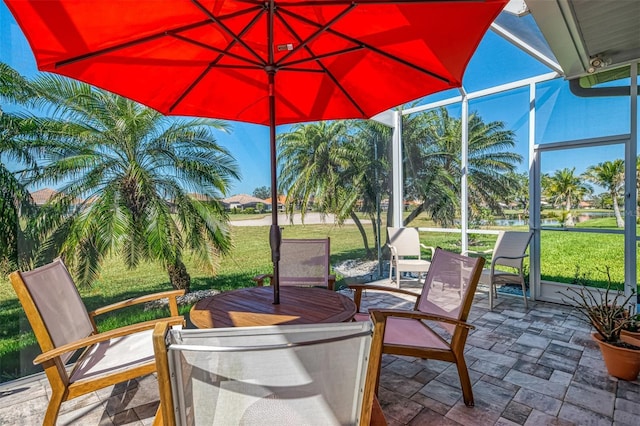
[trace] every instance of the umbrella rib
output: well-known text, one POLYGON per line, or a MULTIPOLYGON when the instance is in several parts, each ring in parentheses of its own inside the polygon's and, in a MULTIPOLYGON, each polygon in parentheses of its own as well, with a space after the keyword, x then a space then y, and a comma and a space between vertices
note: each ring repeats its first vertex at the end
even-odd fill
MULTIPOLYGON (((287 58, 296 53, 307 46, 311 42, 319 36, 326 30, 349 13, 357 5, 351 4, 340 13, 320 28, 313 34, 309 36, 306 40, 300 42, 298 46, 290 51, 281 58, 276 65, 283 63, 287 58)), ((283 23, 285 21, 280 14, 278 10, 276 10, 276 14, 283 23)))
POLYGON ((202 80, 212 67, 211 63, 187 88, 174 102, 167 111, 172 112, 193 89, 194 87, 198 85, 201 80, 202 80))
MULTIPOLYGON (((395 56, 357 39, 355 39, 347 35, 330 28, 328 28, 324 31, 357 45, 359 45, 373 52, 386 57, 418 71, 431 76, 446 83, 450 84, 451 82, 449 79, 434 72, 419 66, 399 57, 395 56)), ((320 24, 314 21, 285 9, 280 9, 281 12, 308 24, 316 27, 320 27, 320 24)))
POLYGON ((281 69, 278 71, 291 72, 312 73, 324 74, 326 73, 324 70, 320 69, 314 69, 298 68, 294 68, 288 69, 290 68, 284 68, 286 69, 281 69))
POLYGON ((169 112, 172 112, 178 105, 199 83, 212 68, 217 68, 240 69, 252 69, 250 70, 262 69, 262 67, 243 66, 235 65, 222 65, 211 62, 207 67, 189 86, 176 100, 169 108, 169 112))
POLYGON ((354 106, 361 113, 363 117, 366 117, 367 115, 361 107, 356 101, 340 83, 330 71, 326 69, 324 65, 320 63, 321 67, 326 70, 326 71, 326 75, 333 81, 336 86, 354 106))
POLYGON ((241 70, 239 69, 248 70, 264 70, 264 68, 260 66, 260 67, 251 66, 247 65, 238 65, 224 64, 220 64, 212 62, 210 65, 210 68, 219 68, 230 69, 234 69, 241 70))
MULTIPOLYGON (((242 40, 240 35, 236 34, 232 31, 218 18, 214 15, 204 6, 197 0, 191 0, 193 4, 201 10, 204 14, 208 16, 211 21, 218 25, 230 36, 234 39, 234 41, 242 46, 250 53, 255 57, 264 65, 267 63, 259 55, 255 50, 251 48, 242 40)), ((245 29, 244 31, 248 30, 257 20, 258 16, 259 17, 266 12, 264 8, 259 8, 260 11, 252 21, 245 29)))
POLYGON ((209 24, 210 20, 205 20, 199 22, 168 30, 145 37, 102 49, 90 52, 70 58, 60 61, 54 63, 54 67, 56 68, 64 66, 87 59, 106 54, 140 44, 142 44, 160 38, 167 36, 169 34, 185 31, 203 26, 209 24))
MULTIPOLYGON (((356 109, 360 112, 362 116, 366 116, 366 114, 359 104, 348 92, 339 82, 335 77, 330 70, 328 70, 324 64, 319 60, 316 60, 317 64, 321 67, 324 72, 332 81, 335 85, 343 94, 356 109)), ((300 36, 290 27, 289 23, 285 20, 279 15, 277 15, 283 24, 298 40, 298 42, 301 42, 300 36)), ((309 47, 310 46, 305 45, 304 48, 309 54, 312 58, 316 58, 316 56, 313 52, 309 47)), ((326 57, 326 55, 322 55, 322 57, 326 57)))
MULTIPOLYGON (((230 44, 225 50, 218 48, 214 47, 204 43, 186 37, 181 35, 175 34, 171 34, 171 36, 183 41, 208 50, 218 53, 223 56, 227 56, 232 57, 245 62, 261 67, 264 65, 262 62, 254 61, 240 55, 235 54, 228 51, 233 44, 230 44)), ((212 62, 218 62, 219 58, 212 62)))
POLYGON ((317 55, 310 58, 306 58, 280 64, 277 68, 281 69, 295 65, 302 64, 308 62, 316 61, 321 59, 325 59, 330 57, 337 56, 348 53, 358 51, 365 48, 362 46, 356 46, 354 47, 348 48, 320 55, 317 55))
POLYGON ((170 107, 168 111, 173 111, 183 100, 199 83, 211 69, 215 67, 222 68, 245 69, 261 69, 265 65, 263 61, 258 62, 254 62, 247 58, 228 52, 242 36, 257 22, 264 13, 264 9, 261 8, 261 11, 255 15, 252 19, 238 35, 229 44, 226 49, 222 50, 184 37, 185 36, 173 35, 176 37, 181 39, 186 42, 195 44, 201 47, 215 51, 219 54, 207 67, 189 86, 175 101, 170 107), (238 65, 228 66, 219 65, 218 62, 226 55, 256 65, 255 67, 238 65))
MULTIPOLYGON (((377 5, 410 4, 441 3, 481 3, 487 0, 389 0, 385 1, 379 0, 319 0, 297 1, 278 0, 277 3, 279 7, 289 7, 326 6, 332 6, 344 4, 372 4, 377 5)), ((240 3, 255 4, 262 4, 264 0, 235 0, 240 3)))

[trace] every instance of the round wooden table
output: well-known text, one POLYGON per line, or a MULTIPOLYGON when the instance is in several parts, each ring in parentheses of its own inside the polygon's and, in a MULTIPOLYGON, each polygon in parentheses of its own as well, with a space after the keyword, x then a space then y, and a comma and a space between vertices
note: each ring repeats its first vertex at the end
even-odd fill
POLYGON ((273 305, 273 287, 250 287, 226 292, 202 299, 193 306, 190 312, 190 320, 197 328, 211 328, 292 324, 342 322, 351 320, 356 312, 355 303, 348 297, 337 292, 319 288, 285 287, 280 287, 280 305, 273 305))

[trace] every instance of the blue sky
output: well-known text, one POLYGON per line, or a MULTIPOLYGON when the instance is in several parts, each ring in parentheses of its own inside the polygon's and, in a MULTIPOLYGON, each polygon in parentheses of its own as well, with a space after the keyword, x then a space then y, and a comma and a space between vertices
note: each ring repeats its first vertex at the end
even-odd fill
MULTIPOLYGON (((560 79, 538 86, 537 95, 536 143, 544 143, 620 134, 629 132, 629 98, 578 98, 570 92, 567 83, 560 79)), ((463 81, 466 92, 471 92, 549 72, 548 68, 492 32, 488 32, 469 64, 463 81)), ((240 165, 242 177, 241 181, 233 184, 229 194, 252 193, 255 188, 269 185, 269 133, 267 127, 233 122, 231 134, 218 133, 217 140, 230 151, 240 165)), ((519 171, 526 171, 528 160, 528 89, 520 89, 515 91, 470 102, 470 111, 477 111, 485 121, 502 121, 517 134, 517 150, 524 158, 519 171)), ((4 3, 0 1, 0 61, 5 62, 26 76, 33 76, 38 73, 28 44, 4 3)), ((620 145, 603 148, 550 153, 543 156, 542 163, 543 173, 566 167, 575 167, 578 174, 591 165, 603 161, 623 157, 625 151, 620 145)), ((424 103, 457 95, 457 91, 452 90, 422 99, 424 103)), ((287 131, 290 126, 279 126, 277 133, 287 131)), ((459 115, 459 107, 453 106, 451 112, 459 115)))

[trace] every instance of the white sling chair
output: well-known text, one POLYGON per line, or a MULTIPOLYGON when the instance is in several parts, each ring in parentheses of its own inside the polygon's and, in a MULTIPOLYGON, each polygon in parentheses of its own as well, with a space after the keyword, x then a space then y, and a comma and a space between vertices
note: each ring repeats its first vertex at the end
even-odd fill
POLYGON ((491 311, 494 306, 494 298, 497 297, 497 285, 513 283, 521 285, 525 309, 527 305, 526 282, 525 284, 523 265, 524 259, 528 256, 527 249, 532 236, 532 232, 516 231, 501 231, 492 250, 481 252, 468 251, 467 253, 474 253, 482 255, 492 254, 492 258, 491 263, 489 268, 483 270, 479 283, 489 286, 489 307, 491 311))
POLYGON ((369 425, 381 353, 382 337, 382 316, 379 323, 361 322, 186 330, 169 330, 165 327, 157 327, 154 332, 154 339, 161 403, 155 423, 169 425, 348 425, 369 425))
POLYGON ((395 279, 397 287, 400 288, 400 280, 401 272, 415 272, 421 275, 427 273, 430 266, 430 262, 421 258, 421 248, 430 250, 432 257, 436 248, 426 246, 419 241, 419 234, 416 228, 399 228, 387 227, 389 241, 388 246, 390 250, 390 262, 389 279, 393 282, 393 272, 395 269, 395 279))

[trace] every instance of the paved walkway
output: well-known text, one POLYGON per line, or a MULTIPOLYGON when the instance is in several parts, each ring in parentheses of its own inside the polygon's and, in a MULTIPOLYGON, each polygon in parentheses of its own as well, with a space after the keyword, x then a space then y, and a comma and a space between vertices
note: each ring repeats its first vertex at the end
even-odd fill
MULTIPOLYGON (((499 297, 497 307, 489 313, 486 289, 481 289, 476 295, 470 318, 476 328, 467 341, 466 356, 474 391, 475 407, 470 408, 463 405, 457 372, 454 365, 442 362, 384 355, 381 379, 380 402, 390 425, 506 425, 640 425, 640 381, 627 382, 608 377, 599 350, 590 337, 590 328, 570 317, 568 307, 535 301, 525 310, 521 299, 507 296, 499 297)), ((158 403, 156 376, 151 375, 136 381, 119 385, 64 403, 58 424, 95 425, 151 425, 158 403)), ((47 403, 48 385, 43 375, 0 385, 0 425, 40 425, 47 403)), ((406 299, 370 291, 363 298, 364 306, 389 307, 410 306, 406 299)))
MULTIPOLYGON (((333 214, 328 214, 324 215, 317 212, 306 212, 303 223, 301 213, 295 213, 293 216, 293 224, 298 225, 305 224, 309 225, 314 224, 335 224, 335 218, 333 214)), ((229 222, 233 226, 269 226, 272 222, 270 213, 266 213, 264 218, 257 219, 237 220, 229 222)), ((290 218, 284 214, 278 214, 278 223, 281 225, 290 225, 291 223, 290 218)), ((353 219, 347 219, 343 222, 346 224, 354 224, 353 219)))

